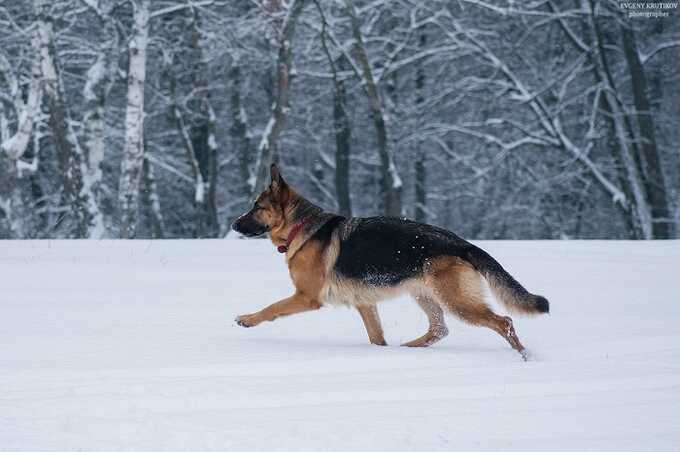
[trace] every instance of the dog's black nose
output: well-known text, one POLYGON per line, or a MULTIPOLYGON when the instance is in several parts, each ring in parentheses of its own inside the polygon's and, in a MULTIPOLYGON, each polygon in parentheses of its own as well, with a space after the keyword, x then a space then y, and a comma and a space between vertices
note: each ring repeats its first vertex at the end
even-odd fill
POLYGON ((237 221, 234 221, 231 226, 231 229, 235 231, 236 232, 241 232, 238 229, 237 221))

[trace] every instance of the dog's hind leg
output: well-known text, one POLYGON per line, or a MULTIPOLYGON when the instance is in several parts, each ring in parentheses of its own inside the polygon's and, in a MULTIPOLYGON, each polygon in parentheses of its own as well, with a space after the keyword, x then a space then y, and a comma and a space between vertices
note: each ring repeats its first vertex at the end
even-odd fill
POLYGON ((371 343, 377 345, 387 345, 386 341, 385 341, 381 324, 378 311, 375 305, 357 305, 356 308, 361 316, 362 319, 371 343))
POLYGON ((468 264, 455 257, 441 258, 432 266, 428 277, 444 307, 453 314, 465 321, 474 325, 489 327, 507 340, 511 347, 520 353, 525 360, 527 359, 526 351, 516 334, 510 317, 497 315, 485 302, 481 275, 468 264))
POLYGON ((416 347, 427 347, 437 342, 448 335, 448 329, 445 322, 443 310, 437 302, 431 298, 424 295, 416 295, 415 300, 427 315, 429 323, 428 331, 422 336, 414 340, 405 343, 401 346, 416 347))

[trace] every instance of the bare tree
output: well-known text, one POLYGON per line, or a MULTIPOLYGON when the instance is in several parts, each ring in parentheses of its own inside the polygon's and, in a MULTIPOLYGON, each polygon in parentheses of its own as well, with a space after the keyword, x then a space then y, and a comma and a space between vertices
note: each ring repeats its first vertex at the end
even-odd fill
POLYGON ((383 106, 373 73, 372 67, 365 48, 364 41, 356 11, 352 0, 345 0, 346 8, 351 21, 351 25, 354 42, 354 47, 361 70, 362 84, 368 98, 377 138, 378 150, 381 163, 381 190, 383 198, 383 206, 385 214, 396 216, 402 215, 401 193, 402 189, 402 181, 395 164, 393 156, 389 146, 385 116, 383 110, 383 106))
POLYGON ((648 83, 644 68, 642 64, 634 31, 631 26, 620 25, 624 52, 629 72, 635 108, 634 119, 637 123, 637 129, 640 137, 639 142, 642 170, 647 198, 651 208, 652 234, 653 238, 667 239, 672 237, 672 225, 667 196, 667 189, 664 175, 660 160, 656 137, 655 125, 648 96, 648 83))
POLYGON ((297 20, 304 8, 305 0, 294 0, 284 18, 278 40, 279 47, 276 73, 277 77, 277 92, 271 115, 263 133, 257 152, 257 157, 255 165, 255 178, 250 185, 252 186, 251 198, 261 192, 267 180, 270 166, 273 161, 274 154, 279 136, 284 126, 287 113, 289 109, 290 81, 292 74, 292 42, 297 20))
MULTIPOLYGON (((427 196, 426 173, 426 154, 424 150, 422 141, 419 139, 416 143, 414 170, 415 199, 414 206, 414 216, 417 221, 427 222, 427 196)), ((425 101, 425 72, 421 62, 419 62, 416 69, 415 82, 416 95, 415 104, 419 126, 422 124, 421 118, 424 112, 422 111, 425 101)), ((419 46, 421 50, 426 46, 426 35, 421 32, 419 39, 419 46)))
POLYGON ((344 80, 338 74, 339 70, 343 70, 345 66, 345 56, 340 54, 337 61, 332 55, 327 42, 327 30, 328 24, 319 0, 314 0, 322 20, 321 39, 321 44, 331 70, 333 85, 333 127, 336 148, 335 155, 335 189, 339 213, 344 216, 351 217, 352 213, 349 176, 350 172, 351 124, 346 110, 347 98, 344 80))
POLYGON ((143 192, 144 196, 144 201, 149 212, 150 223, 150 228, 152 232, 151 237, 156 239, 164 237, 164 220, 160 203, 156 179, 153 168, 148 159, 144 159, 143 166, 144 188, 143 192))
POLYGON ((242 87, 240 62, 236 61, 230 69, 229 74, 231 92, 230 101, 230 105, 232 114, 230 132, 233 147, 235 146, 238 158, 238 171, 241 179, 240 188, 240 195, 243 200, 241 203, 244 212, 252 196, 252 190, 248 183, 255 179, 251 171, 251 162, 253 150, 249 129, 248 118, 244 108, 241 96, 242 87))

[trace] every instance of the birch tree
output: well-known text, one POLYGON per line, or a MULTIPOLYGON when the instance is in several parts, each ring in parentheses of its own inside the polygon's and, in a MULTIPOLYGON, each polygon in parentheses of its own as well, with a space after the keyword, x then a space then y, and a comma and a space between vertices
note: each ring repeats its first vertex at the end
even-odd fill
POLYGON ((118 60, 121 43, 121 37, 113 16, 113 8, 116 4, 106 5, 99 5, 95 2, 81 0, 88 8, 101 28, 104 36, 97 49, 95 59, 86 72, 86 81, 83 88, 84 110, 82 121, 83 125, 83 146, 85 162, 85 170, 83 177, 86 190, 92 194, 93 202, 97 207, 93 217, 94 229, 90 235, 94 238, 101 238, 104 234, 104 214, 101 208, 104 188, 102 165, 106 156, 106 123, 105 119, 107 99, 118 75, 118 60))
POLYGON ((145 85, 150 19, 150 0, 133 0, 133 19, 132 30, 128 45, 128 54, 129 62, 127 86, 127 98, 125 118, 125 138, 119 184, 120 234, 121 238, 135 238, 136 232, 139 203, 139 192, 144 154, 143 138, 144 128, 144 91, 145 85))
MULTIPOLYGON (((30 163, 23 159, 31 143, 35 126, 41 115, 40 110, 42 95, 42 74, 40 68, 40 59, 34 57, 30 67, 30 72, 27 85, 24 90, 20 83, 21 76, 17 73, 3 53, 0 50, 0 73, 6 82, 8 98, 0 103, 0 157, 5 156, 8 161, 6 173, 3 177, 5 181, 0 188, 0 210, 8 225, 9 237, 24 238, 27 234, 23 219, 24 215, 22 198, 20 190, 19 181, 25 171, 37 171, 38 160, 35 155, 30 163), (7 104, 11 106, 13 115, 16 119, 15 130, 11 130, 7 104)), ((30 40, 32 53, 36 54, 39 48, 38 34, 34 32, 30 40)))
POLYGON ((57 152, 63 183, 64 204, 70 207, 75 221, 73 233, 75 237, 100 237, 103 233, 103 225, 100 211, 93 195, 91 185, 84 181, 83 175, 87 170, 84 160, 83 152, 73 127, 68 107, 66 102, 59 61, 57 55, 50 3, 44 0, 34 0, 37 17, 36 24, 39 42, 39 51, 42 75, 49 113, 49 123, 57 152))

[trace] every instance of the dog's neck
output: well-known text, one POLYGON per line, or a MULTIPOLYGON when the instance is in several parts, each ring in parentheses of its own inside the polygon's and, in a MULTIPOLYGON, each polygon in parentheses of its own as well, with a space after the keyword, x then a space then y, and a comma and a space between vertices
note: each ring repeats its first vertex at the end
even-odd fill
POLYGON ((293 242, 304 226, 308 220, 307 218, 302 218, 301 220, 291 227, 286 239, 286 243, 283 245, 279 245, 276 249, 281 253, 285 253, 288 251, 289 247, 293 242))
POLYGON ((312 236, 331 218, 336 216, 330 213, 326 213, 323 209, 295 193, 284 210, 286 220, 284 225, 271 232, 270 237, 275 246, 280 250, 285 249, 286 262, 290 261, 296 253, 307 241, 312 236), (291 236, 292 231, 296 233, 291 236))
POLYGON ((287 207, 289 211, 288 216, 290 224, 295 224, 305 219, 309 219, 314 218, 323 213, 323 209, 299 195, 295 194, 292 200, 287 207))
POLYGON ((299 236, 306 236, 305 233, 309 225, 313 225, 316 219, 323 213, 323 209, 294 192, 292 192, 290 197, 291 201, 288 202, 284 209, 284 216, 285 220, 282 225, 272 230, 270 234, 270 239, 277 248, 282 246, 289 247, 292 241, 299 236), (293 238, 290 233, 297 229, 293 238))

